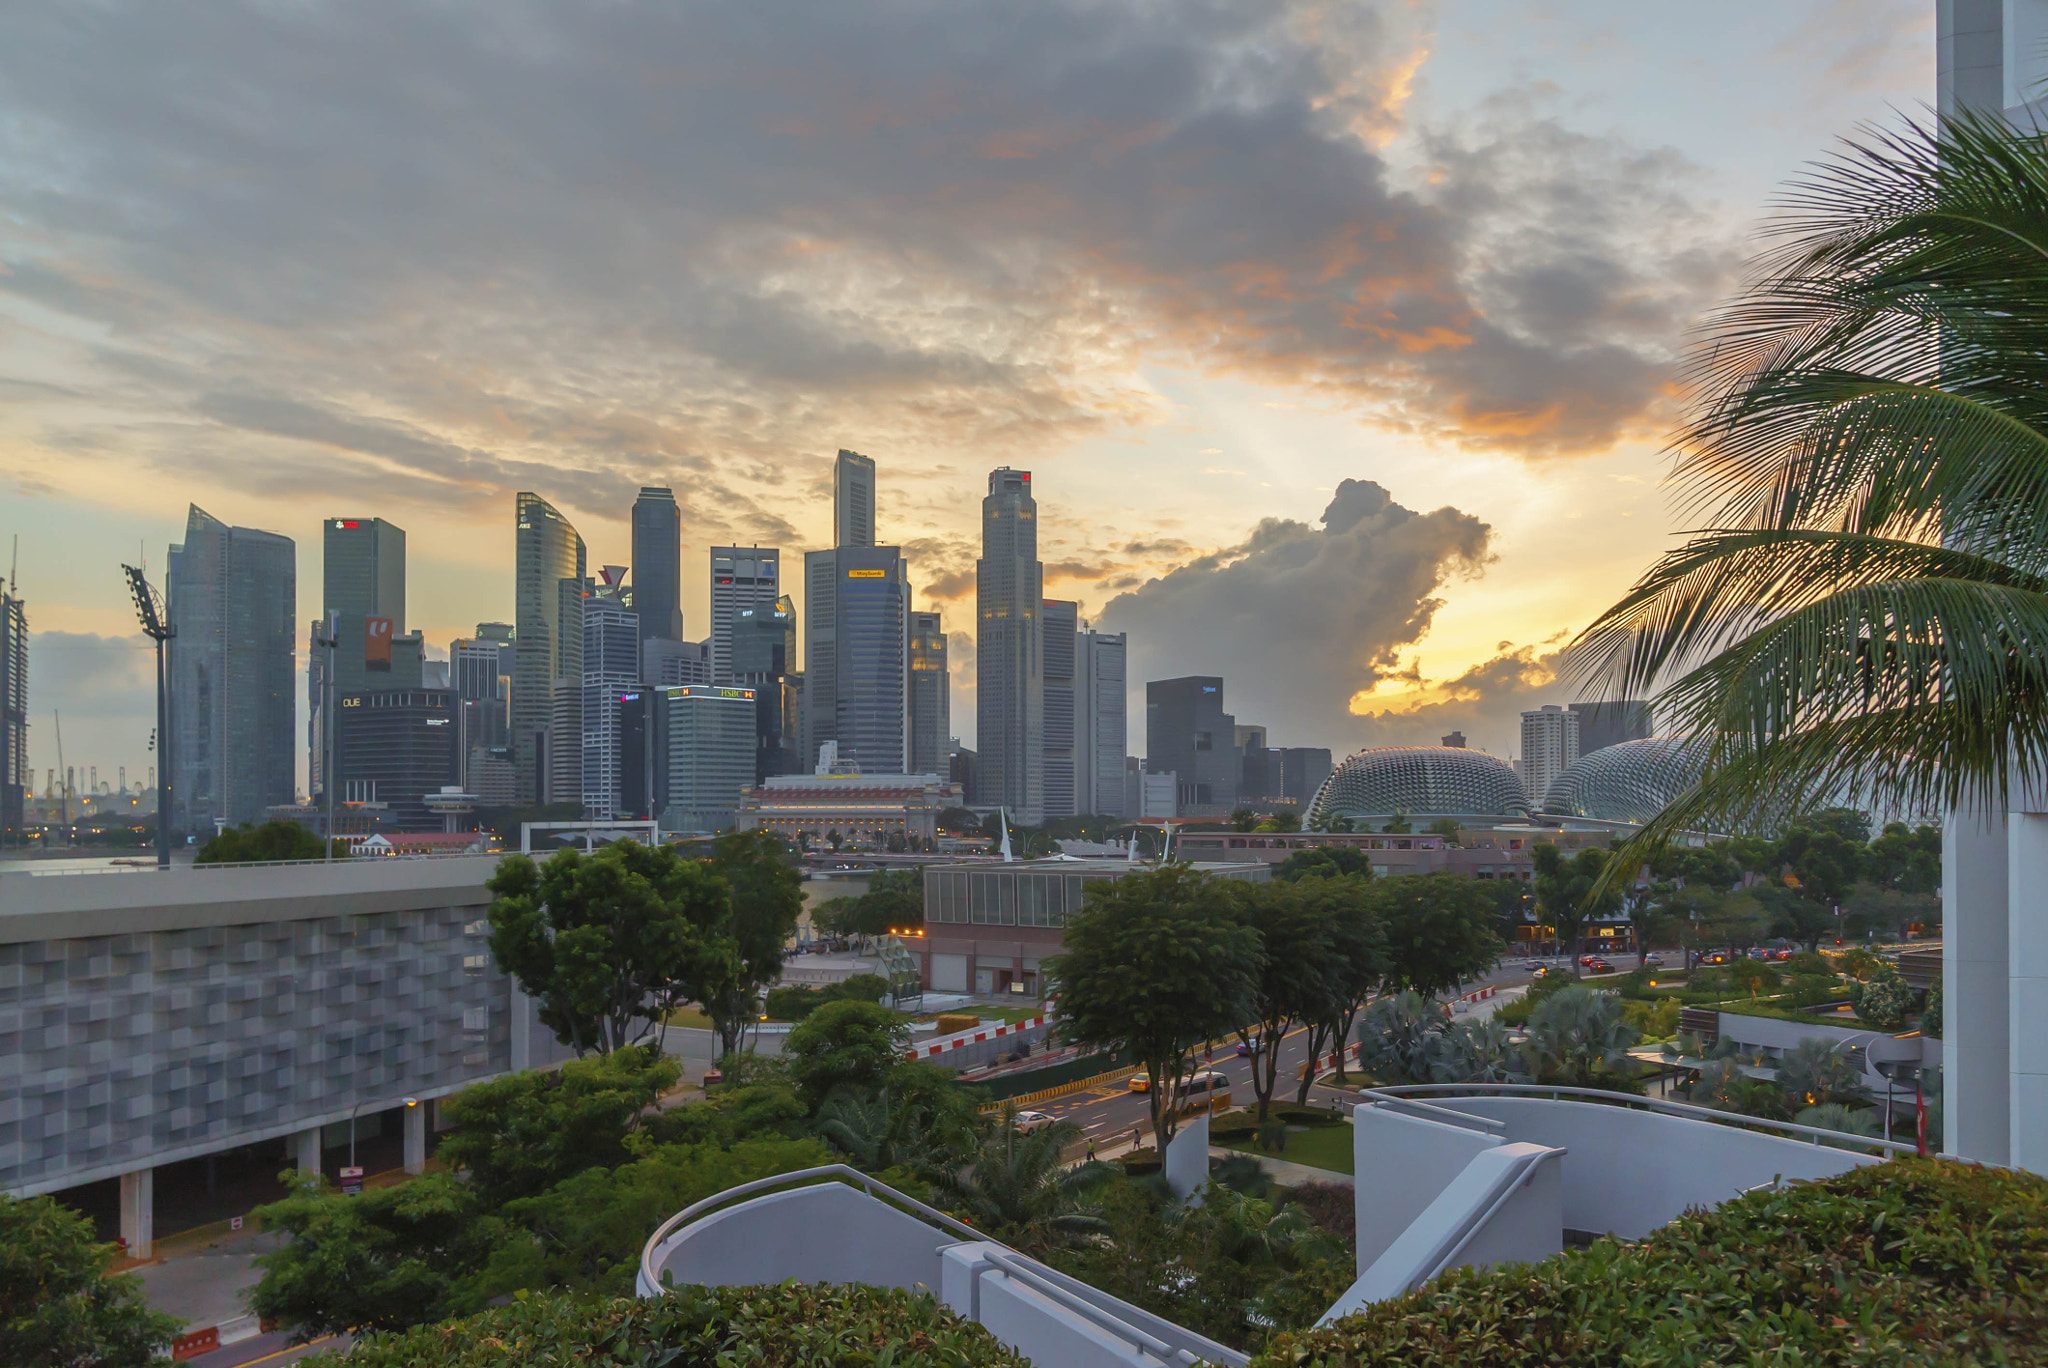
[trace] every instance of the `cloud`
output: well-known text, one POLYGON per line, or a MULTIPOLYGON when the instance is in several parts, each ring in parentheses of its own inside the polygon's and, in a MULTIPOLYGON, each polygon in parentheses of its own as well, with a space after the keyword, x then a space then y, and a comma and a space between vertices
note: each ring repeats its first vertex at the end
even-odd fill
POLYGON ((1293 520, 1265 519, 1241 543, 1197 558, 1110 601, 1100 617, 1105 630, 1129 632, 1133 682, 1197 673, 1225 675, 1227 704, 1242 722, 1267 724, 1276 744, 1349 747, 1362 728, 1350 701, 1400 670, 1399 655, 1427 632, 1441 600, 1437 593, 1450 579, 1478 574, 1491 557, 1491 528, 1454 507, 1421 514, 1395 503, 1384 488, 1370 481, 1344 480, 1315 527, 1293 520))
POLYGON ((1357 746, 1435 744, 1452 731, 1464 731, 1469 745, 1504 757, 1519 750, 1519 712, 1542 704, 1558 702, 1558 655, 1539 646, 1520 646, 1499 642, 1499 654, 1447 679, 1427 680, 1413 665, 1378 698, 1368 696, 1355 699, 1357 746))
POLYGON ((521 0, 269 4, 155 0, 22 9, 0 48, 0 212, 10 220, 0 303, 69 320, 78 385, 117 410, 128 458, 186 474, 216 461, 274 495, 379 487, 395 498, 478 507, 521 486, 608 512, 645 481, 774 536, 820 496, 789 492, 792 459, 820 460, 840 433, 906 460, 1044 450, 1097 430, 1153 422, 1164 413, 1140 369, 1159 360, 1313 392, 1394 428, 1536 456, 1598 449, 1658 421, 1675 330, 1720 260, 1697 243, 1679 159, 1565 131, 1531 103, 1504 102, 1426 142, 1431 174, 1401 184, 1385 153, 1428 41, 1407 7, 1319 7, 1304 0, 959 7, 932 0, 573 6, 521 0))

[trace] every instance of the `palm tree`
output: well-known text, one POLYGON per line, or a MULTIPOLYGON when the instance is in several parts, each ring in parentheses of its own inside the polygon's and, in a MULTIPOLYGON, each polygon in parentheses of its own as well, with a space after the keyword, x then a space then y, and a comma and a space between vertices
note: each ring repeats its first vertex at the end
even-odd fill
POLYGON ((1080 1193, 1097 1178, 1100 1169, 1086 1164, 1069 1169, 1062 1160, 1061 1149, 1081 1137, 1080 1127, 1066 1120, 1028 1132, 1018 1129, 1016 1102, 1006 1101, 990 1134, 967 1162, 937 1175, 937 1188, 979 1228, 999 1231, 1027 1247, 1044 1248, 1055 1236, 1100 1233, 1106 1224, 1084 1206, 1080 1193))
POLYGON ((1639 1037, 1639 1031, 1627 1022, 1619 995, 1575 985, 1546 997, 1530 1016, 1525 1053, 1530 1072, 1543 1081, 1589 1087, 1604 1073, 1612 1074, 1627 1064, 1627 1050, 1639 1037))
POLYGON ((1690 376, 1700 403, 1676 445, 1675 479, 1708 524, 1660 561, 1572 645, 1574 672, 1614 697, 1656 696, 1667 730, 1701 737, 1706 773, 1631 843, 1637 859, 1681 829, 1772 827, 1794 811, 1841 801, 1919 811, 2002 803, 2013 786, 2048 765, 2048 147, 1996 120, 1964 116, 1932 130, 1864 134, 1796 185, 1756 282, 1713 321, 1690 376))

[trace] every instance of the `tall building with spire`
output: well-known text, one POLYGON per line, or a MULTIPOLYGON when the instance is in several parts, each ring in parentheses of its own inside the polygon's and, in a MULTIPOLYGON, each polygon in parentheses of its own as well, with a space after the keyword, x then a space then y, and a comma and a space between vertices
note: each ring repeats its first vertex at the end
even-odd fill
POLYGON ((168 560, 169 612, 174 635, 169 648, 173 829, 204 838, 213 835, 217 824, 261 823, 266 806, 290 804, 294 795, 296 556, 290 537, 228 525, 192 505, 183 542, 171 548, 168 560))
POLYGON ((1004 806, 1017 821, 1036 826, 1044 817, 1044 711, 1041 619, 1043 569, 1037 553, 1037 511, 1029 472, 1002 467, 990 473, 982 511, 983 554, 977 563, 977 684, 979 795, 982 802, 1004 806))
MULTIPOLYGON (((565 579, 582 580, 586 572, 585 544, 569 521, 539 495, 522 491, 516 495, 515 542, 515 664, 512 705, 515 778, 521 801, 546 802, 540 765, 542 741, 555 710, 555 684, 564 677, 562 657, 561 582, 565 579)), ((581 621, 574 623, 574 645, 580 657, 581 621)), ((575 669, 577 700, 580 705, 580 658, 575 669)), ((580 792, 580 754, 575 788, 580 792)))
POLYGON ((680 606, 680 511, 672 490, 667 487, 642 487, 631 511, 631 577, 634 605, 639 618, 640 638, 683 641, 684 621, 680 606))

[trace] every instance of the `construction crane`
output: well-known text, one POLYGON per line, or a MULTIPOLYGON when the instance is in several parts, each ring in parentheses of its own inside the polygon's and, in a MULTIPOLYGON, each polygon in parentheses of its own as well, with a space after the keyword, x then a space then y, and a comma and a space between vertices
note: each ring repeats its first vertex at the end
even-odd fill
POLYGON ((61 735, 61 712, 53 712, 56 745, 59 752, 59 771, 63 776, 60 792, 60 830, 64 831, 68 845, 73 842, 69 828, 68 803, 71 786, 71 778, 69 770, 65 767, 61 735))

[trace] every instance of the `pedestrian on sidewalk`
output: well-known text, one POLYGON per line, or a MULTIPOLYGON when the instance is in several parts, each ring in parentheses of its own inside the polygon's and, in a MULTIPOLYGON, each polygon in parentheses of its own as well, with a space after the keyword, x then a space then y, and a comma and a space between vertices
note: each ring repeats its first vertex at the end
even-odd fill
POLYGON ((1132 1134, 1132 1147, 1134 1151, 1140 1147, 1141 1139, 1141 1128, 1138 1124, 1134 1124, 1132 1134))
POLYGON ((1087 1147, 1086 1160, 1091 1163, 1096 1161, 1096 1145, 1092 1135, 1087 1142, 1087 1147))

